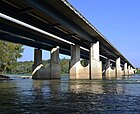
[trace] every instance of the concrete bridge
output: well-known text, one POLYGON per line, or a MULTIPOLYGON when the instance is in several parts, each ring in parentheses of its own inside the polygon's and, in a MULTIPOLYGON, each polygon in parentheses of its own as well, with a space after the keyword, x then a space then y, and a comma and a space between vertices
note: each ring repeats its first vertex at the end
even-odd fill
POLYGON ((0 0, 0 39, 3 40, 10 41, 15 43, 19 43, 33 47, 35 47, 34 53, 34 57, 33 74, 32 78, 37 79, 47 79, 60 78, 60 73, 61 69, 59 61, 59 53, 71 56, 70 71, 70 79, 102 79, 104 75, 107 78, 122 78, 122 76, 134 74, 135 67, 106 39, 101 33, 70 4, 64 0, 47 0, 43 1, 35 0, 22 0, 18 1, 14 0, 0 0), (49 68, 44 68, 42 64, 42 49, 51 51, 51 60, 49 68), (86 59, 88 63, 86 66, 82 66, 80 62, 80 58, 86 59))

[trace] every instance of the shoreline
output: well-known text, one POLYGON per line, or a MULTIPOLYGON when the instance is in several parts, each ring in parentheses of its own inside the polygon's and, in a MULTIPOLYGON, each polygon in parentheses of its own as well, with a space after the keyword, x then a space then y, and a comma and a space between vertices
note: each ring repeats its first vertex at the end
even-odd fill
POLYGON ((1 75, 0 76, 0 80, 11 80, 11 78, 9 76, 1 75))
POLYGON ((30 79, 32 77, 30 76, 23 76, 25 75, 21 76, 21 78, 26 79, 30 79))

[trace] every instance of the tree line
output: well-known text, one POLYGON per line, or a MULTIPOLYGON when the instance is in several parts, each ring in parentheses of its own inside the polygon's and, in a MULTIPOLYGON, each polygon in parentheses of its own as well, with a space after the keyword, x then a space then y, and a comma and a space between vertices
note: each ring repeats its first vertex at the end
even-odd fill
MULTIPOLYGON (((7 74, 31 74, 32 72, 32 65, 35 63, 32 61, 26 61, 22 62, 16 62, 12 65, 11 69, 8 69, 4 72, 7 74)), ((68 59, 62 58, 64 59, 60 59, 61 70, 61 74, 65 74, 69 73, 69 59, 68 59)), ((50 60, 43 60, 42 62, 43 66, 47 68, 49 66, 50 62, 50 60)))

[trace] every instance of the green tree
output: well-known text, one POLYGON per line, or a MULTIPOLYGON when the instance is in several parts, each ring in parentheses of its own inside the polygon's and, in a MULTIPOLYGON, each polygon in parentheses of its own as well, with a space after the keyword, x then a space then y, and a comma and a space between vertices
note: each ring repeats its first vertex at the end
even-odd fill
POLYGON ((69 59, 66 59, 64 58, 60 60, 61 70, 61 74, 65 74, 69 73, 69 62, 70 64, 69 59))
POLYGON ((17 44, 9 42, 4 41, 0 41, 0 74, 4 74, 2 73, 6 72, 4 71, 8 69, 9 70, 13 67, 12 64, 13 64, 18 61, 17 60, 17 59, 22 57, 22 53, 24 50, 24 49, 21 44, 17 44))

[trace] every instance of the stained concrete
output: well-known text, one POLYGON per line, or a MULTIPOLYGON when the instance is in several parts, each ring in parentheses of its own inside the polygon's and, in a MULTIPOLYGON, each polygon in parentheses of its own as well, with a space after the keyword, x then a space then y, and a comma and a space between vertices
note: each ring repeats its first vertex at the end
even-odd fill
POLYGON ((102 79, 102 62, 98 59, 100 59, 99 56, 99 42, 95 43, 91 43, 90 46, 90 71, 91 79, 102 79))
POLYGON ((32 76, 33 79, 57 79, 61 78, 61 67, 59 61, 59 47, 55 47, 57 48, 53 48, 51 51, 51 56, 50 65, 46 68, 43 66, 42 61, 42 50, 36 49, 34 51, 34 62, 32 76))
POLYGON ((120 56, 116 61, 116 77, 118 78, 122 78, 122 70, 120 62, 120 56))
POLYGON ((71 56, 70 71, 70 79, 89 79, 90 78, 89 73, 89 65, 88 65, 85 67, 82 66, 80 62, 80 46, 79 45, 75 45, 73 46, 72 44, 71 49, 71 56))

